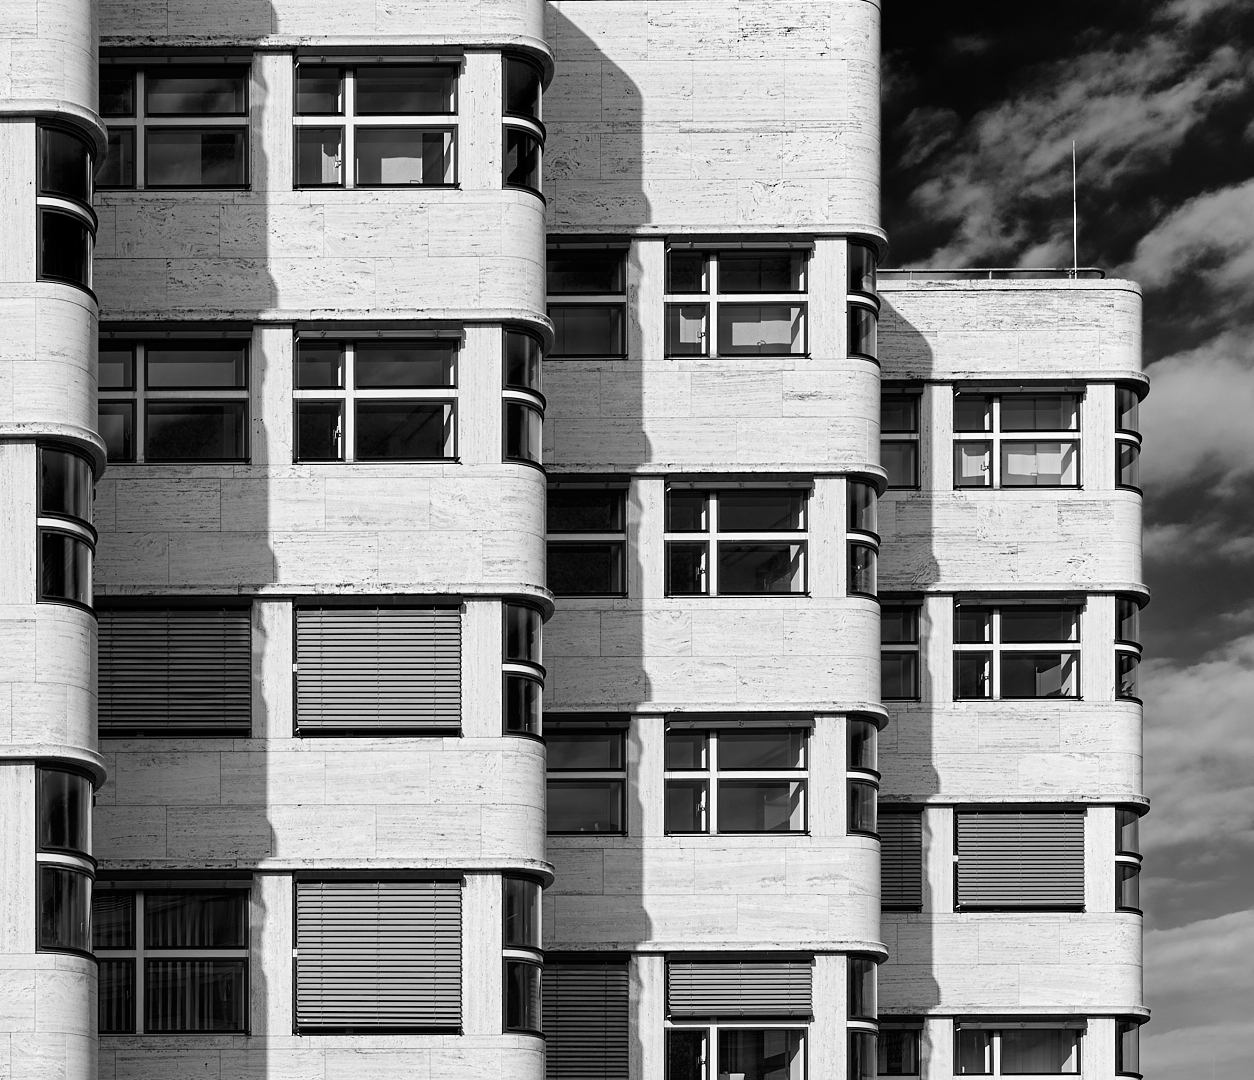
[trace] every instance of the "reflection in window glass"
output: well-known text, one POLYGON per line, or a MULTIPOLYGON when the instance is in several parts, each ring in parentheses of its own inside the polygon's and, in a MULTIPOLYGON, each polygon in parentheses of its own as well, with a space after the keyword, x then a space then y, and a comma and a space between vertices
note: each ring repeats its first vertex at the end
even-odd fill
POLYGON ((39 279, 63 281, 89 288, 91 283, 91 261, 93 237, 90 226, 79 217, 63 212, 41 209, 38 214, 39 231, 38 274, 39 279))
POLYGON ((1075 1030, 1030 1028, 1018 1029, 1009 1027, 1000 1031, 1001 1074, 1005 1075, 1028 1074, 1062 1075, 1079 1073, 1079 1035, 1075 1030))
POLYGON ((520 116, 539 121, 540 116, 542 85, 542 73, 538 65, 522 57, 506 55, 503 59, 503 114, 520 116))
POLYGON ((39 193, 66 198, 85 204, 91 204, 91 192, 92 151, 82 139, 69 131, 40 125, 39 130, 39 193))
POLYGON ((65 516, 90 524, 92 519, 93 475, 91 464, 78 454, 49 447, 41 447, 39 453, 40 475, 38 513, 65 516))
POLYGON ((237 389, 245 386, 247 352, 243 342, 216 346, 201 345, 149 346, 146 351, 146 381, 149 389, 237 389))
POLYGON ((877 789, 874 784, 866 781, 850 780, 848 784, 848 832, 861 834, 878 835, 877 816, 877 789))
POLYGON ((553 321, 555 330, 554 345, 548 354, 552 357, 613 357, 625 355, 624 310, 622 304, 549 304, 548 317, 553 321))
POLYGON ((39 949, 87 952, 91 951, 91 902, 92 880, 88 873, 42 862, 38 867, 38 896, 39 906, 38 945, 39 949))
POLYGON ((624 831, 623 807, 624 783, 620 780, 562 780, 550 778, 547 785, 547 810, 548 832, 553 834, 607 833, 621 835, 624 831))
POLYGON ((507 401, 504 405, 504 441, 503 454, 504 460, 542 464, 543 418, 541 412, 531 405, 515 401, 507 401))
POLYGON ((505 947, 513 946, 540 949, 541 945, 541 887, 538 883, 528 879, 512 877, 504 877, 503 883, 504 934, 503 939, 505 947))
POLYGON ((370 126, 357 128, 355 135, 355 185, 363 187, 404 186, 440 186, 453 183, 454 169, 454 140, 452 131, 370 126))
POLYGON ((549 488, 547 508, 548 554, 547 561, 547 585, 557 595, 622 595, 625 591, 625 533, 626 489, 554 487, 549 488))
POLYGON ((246 405, 244 401, 220 402, 168 402, 149 400, 145 410, 146 441, 144 451, 146 460, 152 462, 226 461, 246 461, 246 405))
POLYGON ((433 65, 380 64, 356 68, 355 109, 359 115, 428 115, 451 114, 455 111, 454 96, 456 68, 433 65))
POLYGON ((504 679, 504 731, 508 734, 540 735, 542 720, 542 685, 538 679, 509 673, 504 679))
POLYGON ((877 328, 878 317, 874 309, 858 304, 850 303, 848 311, 848 355, 876 359, 878 355, 877 328))
POLYGON ((848 591, 850 595, 877 596, 877 570, 878 554, 876 548, 867 544, 857 543, 849 543, 848 548, 848 591))
POLYGON ((1116 430, 1123 432, 1139 433, 1139 398, 1135 390, 1127 387, 1116 387, 1116 430))
POLYGON ((1139 1037, 1140 1025, 1134 1021, 1116 1021, 1116 1075, 1141 1077, 1139 1057, 1139 1037))
POLYGON ((49 769, 38 769, 38 796, 39 800, 37 845, 40 850, 69 851, 91 856, 91 828, 93 789, 91 781, 81 774, 49 769))
POLYGON ((146 113, 156 116, 192 115, 243 115, 246 111, 247 70, 236 68, 177 68, 168 71, 157 68, 146 71, 146 113))
POLYGON ((768 1079, 778 1077, 782 1080, 800 1080, 802 1064, 802 1040, 800 1031, 783 1029, 752 1029, 722 1028, 719 1032, 719 1076, 768 1079))
POLYGON ((541 166, 542 144, 539 138, 530 132, 506 126, 503 136, 503 186, 520 188, 537 193, 541 192, 541 166))
POLYGON ((225 188, 244 187, 247 183, 247 132, 243 129, 195 130, 156 127, 146 130, 146 184, 150 187, 191 188, 225 188))
POLYGON ((886 1076, 916 1077, 920 1075, 920 1056, 921 1030, 901 1028, 881 1028, 878 1039, 878 1062, 877 1075, 886 1076))
POLYGON ((358 461, 383 460, 448 460, 456 456, 453 444, 453 425, 454 411, 451 403, 438 401, 410 401, 391 399, 357 399, 355 406, 356 438, 355 456, 358 461))
POLYGON ((876 254, 874 249, 867 245, 851 242, 848 246, 848 291, 865 295, 875 296, 877 291, 876 272, 876 254))
POLYGON ((503 332, 504 348, 504 385, 509 388, 518 388, 540 393, 542 373, 542 350, 540 340, 530 334, 518 331, 507 330, 503 332))
POLYGON ((993 1062, 993 1043, 992 1032, 982 1029, 960 1028, 955 1032, 955 1074, 960 1075, 991 1075, 993 1062))
POLYGON ((85 606, 92 605, 92 549, 86 541, 66 533, 40 529, 40 600, 67 601, 85 606))
POLYGON ((1122 441, 1116 441, 1116 483, 1118 487, 1140 490, 1140 447, 1134 443, 1122 441))
POLYGON ((541 968, 539 964, 513 959, 506 959, 504 964, 505 970, 505 1004, 504 1027, 506 1031, 540 1032, 541 1026, 541 968))
POLYGON ((136 186, 135 132, 133 128, 109 129, 106 154, 96 177, 96 183, 101 188, 128 188, 136 186))

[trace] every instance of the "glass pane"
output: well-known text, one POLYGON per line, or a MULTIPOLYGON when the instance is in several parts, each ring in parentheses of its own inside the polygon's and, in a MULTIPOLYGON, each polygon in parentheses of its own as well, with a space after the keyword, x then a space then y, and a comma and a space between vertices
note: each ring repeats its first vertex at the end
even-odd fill
POLYGON ((780 293, 805 291, 804 273, 806 260, 803 251, 760 253, 723 253, 719 255, 718 282, 720 294, 735 293, 780 293))
POLYGON ((503 60, 504 73, 503 80, 503 113, 539 120, 542 88, 542 73, 534 63, 519 57, 505 56, 503 60))
POLYGON ((848 786, 848 831, 853 833, 877 834, 877 790, 874 785, 858 781, 849 781, 848 786))
POLYGON ((881 652, 881 697, 885 700, 917 700, 919 696, 918 683, 918 655, 913 652, 881 652))
POLYGON ((1073 1030, 1054 1030, 1034 1028, 1017 1029, 1008 1027, 1000 1031, 1001 1047, 1001 1071, 1003 1075, 1035 1074, 1039 1075, 1078 1074, 1078 1033, 1073 1030))
POLYGON ((1116 446, 1117 454, 1117 486, 1140 489, 1140 472, 1139 463, 1140 449, 1137 445, 1126 442, 1117 442, 1116 446))
POLYGON ((852 1019, 874 1020, 878 1017, 877 998, 877 965, 873 960, 850 956, 848 960, 848 1016, 852 1019))
POLYGON ((622 250, 550 250, 547 255, 547 292, 551 295, 596 295, 623 294, 625 290, 625 272, 626 252, 622 250))
POLYGON ((1000 426, 1002 431, 1057 431, 1078 429, 1078 396, 1073 394, 1037 395, 1015 395, 1002 395, 1000 409, 1000 426))
POLYGON ((529 606, 508 603, 503 606, 504 616, 504 659, 515 660, 533 663, 538 665, 542 663, 541 654, 542 617, 539 611, 529 606))
POLYGON ((873 533, 877 533, 877 496, 875 488, 869 483, 850 481, 848 487, 847 526, 849 530, 873 533))
POLYGON ((954 488, 975 487, 990 487, 992 478, 991 465, 991 443, 985 442, 955 443, 954 452, 954 488))
POLYGON ((92 924, 93 946, 95 950, 120 949, 130 949, 135 947, 135 893, 113 890, 103 890, 94 893, 92 907, 92 924))
POLYGON ((803 1080, 802 1032, 798 1030, 780 1029, 756 1029, 724 1028, 719 1031, 719 1080, 803 1080))
POLYGON ((750 491, 722 491, 718 498, 718 528, 722 532, 798 531, 805 528, 804 513, 808 494, 803 491, 750 491))
POLYGON ((40 599, 66 600, 88 606, 92 604, 92 555, 90 547, 83 541, 62 533, 43 531, 40 535, 40 599))
POLYGON ((151 949, 208 948, 243 948, 248 946, 248 891, 244 889, 198 892, 150 892, 145 895, 145 947, 151 949))
POLYGON ((91 183, 92 155, 87 146, 80 138, 63 130, 40 126, 39 131, 40 153, 39 186, 41 194, 60 196, 86 203, 91 202, 91 183))
POLYGON ((516 331, 505 330, 503 335, 504 349, 505 386, 527 389, 537 392, 541 392, 542 366, 542 350, 539 340, 529 334, 516 331))
POLYGON ((380 64, 375 66, 357 68, 355 110, 358 115, 399 115, 450 114, 455 111, 454 96, 457 69, 445 66, 380 64))
POLYGON ((723 595, 745 595, 775 593, 798 594, 805 592, 804 544, 760 544, 723 542, 718 545, 718 592, 723 595))
POLYGON ((708 569, 707 564, 708 544, 704 542, 667 542, 666 547, 666 594, 670 596, 689 595, 705 595, 708 591, 708 569))
POLYGON ((667 731, 665 738, 665 768, 669 770, 704 769, 708 767, 707 751, 708 745, 708 736, 705 732, 695 731, 667 731))
POLYGON ((547 808, 548 830, 550 834, 573 834, 586 833, 619 834, 623 832, 622 804, 624 783, 620 780, 562 780, 550 779, 547 784, 547 808))
POLYGON ((243 127, 228 130, 206 131, 151 127, 146 130, 146 182, 149 187, 193 188, 197 187, 218 188, 242 187, 247 185, 246 155, 247 149, 247 130, 243 127))
POLYGON ((881 399, 881 431, 891 433, 919 433, 919 406, 920 398, 916 395, 884 395, 881 399))
POLYGON ((404 128, 358 127, 355 133, 356 181, 357 186, 422 186, 441 185, 453 182, 453 141, 451 132, 404 128))
POLYGON ((848 315, 848 347, 849 355, 867 357, 874 359, 878 356, 877 329, 877 315, 871 308, 850 304, 848 315))
POLYGON ((508 958, 505 962, 505 1030, 538 1032, 541 1028, 541 969, 538 965, 508 958))
POLYGON ((878 1039, 878 1075, 897 1076, 918 1076, 920 1072, 920 1031, 911 1029, 881 1029, 878 1039))
POLYGON ((806 729, 774 729, 752 728, 748 729, 723 729, 718 734, 718 765, 721 770, 768 770, 805 768, 806 729))
POLYGON ((876 550, 868 545, 853 543, 849 544, 848 582, 848 590, 851 595, 875 596, 877 592, 877 563, 878 559, 876 550))
POLYGON ((145 966, 145 1026, 147 1032, 242 1032, 246 1026, 246 960, 147 960, 145 966))
POLYGON ((246 403, 242 401, 213 403, 149 401, 146 411, 147 437, 144 457, 150 461, 243 461, 245 456, 246 403))
POLYGON ((1139 1025, 1134 1022, 1118 1021, 1116 1037, 1116 1072, 1120 1075, 1140 1076, 1139 1049, 1139 1025))
POLYGON ((329 344, 301 342, 298 347, 296 371, 296 388, 301 389, 343 388, 343 346, 336 343, 329 344))
POLYGON ((919 608, 912 606, 881 608, 881 643, 917 643, 919 639, 918 627, 919 623, 919 608))
POLYGON ((706 1053, 706 1031, 702 1029, 668 1029, 666 1033, 667 1047, 667 1063, 666 1080, 707 1080, 705 1069, 706 1053))
POLYGON ((617 731, 601 732, 569 732, 559 730, 546 733, 547 765, 548 770, 594 770, 621 769, 625 767, 625 733, 617 731))
POLYGON ((725 833, 780 832, 802 832, 806 829, 805 810, 805 782, 780 780, 740 781, 720 780, 718 791, 718 830, 725 833))
POLYGON ((342 405, 338 402, 323 402, 297 401, 296 406, 296 461, 343 461, 343 442, 342 405))
POLYGON ((583 542, 577 543, 549 542, 547 550, 547 586, 555 595, 568 596, 591 595, 622 595, 624 591, 624 544, 616 542, 583 542))
POLYGON ((1139 815, 1134 811, 1117 809, 1116 840, 1116 849, 1119 854, 1140 854, 1139 837, 1139 815))
POLYGON ((342 70, 333 66, 298 64, 296 71, 296 95, 295 110, 297 114, 339 115, 343 113, 342 80, 342 70))
POLYGON ((86 952, 91 951, 91 879, 86 873, 41 863, 38 867, 39 899, 39 934, 38 945, 40 949, 65 949, 86 952))
POLYGON ((98 960, 98 1029, 100 1034, 122 1034, 134 1032, 135 1020, 135 961, 131 959, 98 960))
POLYGON ((955 1075, 992 1075, 992 1032, 984 1029, 969 1029, 959 1028, 955 1034, 955 1075))
POLYGON ((99 402, 98 407, 98 430, 106 446, 107 461, 112 462, 129 462, 135 460, 134 435, 134 404, 127 402, 99 402))
POLYGON ((1068 606, 1025 606, 1021 607, 1002 607, 1001 612, 1001 641, 1005 643, 1029 643, 1079 640, 1079 613, 1077 608, 1068 606))
POLYGON ((984 432, 992 430, 992 398, 986 395, 966 393, 957 393, 954 397, 954 431, 959 432, 984 432))
POLYGON ((866 245, 850 243, 848 247, 848 291, 872 295, 876 295, 876 256, 874 250, 866 245))
POLYGON ((973 644, 988 643, 992 641, 992 609, 959 605, 955 609, 955 641, 964 644, 973 644))
POLYGON ((805 333, 805 305, 797 304, 742 305, 724 303, 718 307, 718 351, 720 355, 802 355, 806 352, 805 333))
POLYGON ((296 131, 296 183, 297 187, 339 186, 343 184, 342 161, 343 128, 328 128, 298 127, 296 131))
POLYGON ((555 327, 554 345, 549 355, 553 357, 578 357, 621 356, 625 354, 622 305, 609 304, 574 305, 548 305, 548 315, 555 327))
POLYGON ((708 509, 709 499, 706 493, 697 491, 671 490, 666 493, 666 530, 670 532, 706 532, 709 527, 708 509))
POLYGON ((687 251, 668 251, 666 267, 666 292, 671 293, 706 293, 708 289, 708 258, 704 253, 687 251))
POLYGON ((149 346, 147 350, 146 381, 149 389, 193 388, 198 389, 242 389, 246 387, 247 346, 242 342, 220 345, 209 345, 149 346))
POLYGON ((665 351, 667 356, 708 356, 708 304, 666 304, 665 351))
POLYGON ((98 384, 100 389, 134 389, 134 350, 132 346, 114 346, 101 343, 98 352, 98 384))
POLYGON ((539 193, 541 185, 541 169, 542 145, 539 139, 531 133, 507 127, 504 132, 503 167, 503 184, 507 187, 518 187, 539 193))
POLYGON ((847 1075, 852 1080, 873 1080, 877 1075, 877 1042, 880 1036, 874 1033, 865 1031, 850 1031, 849 1036, 849 1058, 847 1075))
POLYGON ((878 728, 874 723, 864 720, 849 720, 847 738, 847 768, 854 769, 878 770, 878 728))
POLYGON ((106 154, 96 177, 96 185, 100 188, 130 188, 135 186, 135 128, 109 128, 106 154))
POLYGON ((65 451, 45 447, 40 449, 40 487, 39 512, 43 514, 60 514, 90 523, 92 519, 93 477, 91 465, 79 455, 65 451))
POLYGON ((1032 653, 1006 652, 1001 655, 1001 698, 1014 698, 1076 697, 1078 693, 1078 655, 1074 653, 1032 653))
POLYGON ((542 703, 542 686, 535 680, 515 675, 507 675, 504 681, 504 729, 506 733, 538 736, 541 731, 542 703))
POLYGON ((435 401, 359 400, 356 404, 356 439, 355 456, 357 460, 437 460, 453 457, 452 433, 453 411, 450 404, 435 401))
POLYGON ((100 114, 103 117, 135 116, 135 72, 131 69, 118 67, 111 65, 101 65, 99 72, 99 92, 100 114))
POLYGON ((505 877, 503 882, 504 930, 504 945, 509 946, 518 946, 539 949, 541 945, 541 886, 535 882, 521 878, 505 877))
POLYGON ((1117 909, 1139 911, 1141 910, 1139 890, 1141 866, 1123 863, 1116 864, 1117 909))
POLYGON ((1116 430, 1139 433, 1139 398, 1134 390, 1124 387, 1116 387, 1116 430))
POLYGON ((65 281, 88 287, 90 283, 92 239, 88 226, 77 217, 50 210, 39 210, 39 278, 65 281))
POLYGON ((670 834, 706 833, 705 811, 707 804, 707 780, 668 780, 665 785, 665 831, 670 834))
POLYGON ((881 464, 888 474, 887 488, 913 488, 919 485, 918 468, 918 443, 912 442, 881 441, 881 464))
POLYGON ((538 464, 542 462, 543 428, 542 415, 538 410, 518 402, 505 402, 504 456, 506 460, 527 462, 538 464))
POLYGON ((621 532, 625 527, 625 491, 621 489, 576 489, 554 487, 549 489, 547 497, 547 531, 554 533, 572 533, 579 532, 606 533, 621 532))
POLYGON ((145 101, 147 115, 244 115, 246 111, 246 90, 248 71, 243 68, 188 68, 165 70, 155 68, 145 71, 145 101))
POLYGON ((1140 642, 1139 621, 1140 608, 1136 600, 1120 597, 1116 601, 1117 606, 1116 617, 1116 641, 1136 644, 1140 642))
POLYGON ((448 341, 427 342, 363 342, 357 344, 355 362, 355 385, 361 389, 447 387, 455 385, 455 370, 456 344, 448 341))
POLYGON ((91 827, 93 790, 91 781, 80 775, 56 770, 40 769, 38 773, 39 808, 37 842, 39 850, 65 850, 91 856, 91 827))
POLYGON ((960 652, 955 654, 954 695, 956 700, 976 700, 991 698, 991 653, 981 652, 960 652))
POLYGON ((1001 446, 1001 485, 1005 487, 1024 486, 1073 486, 1077 484, 1078 445, 1071 442, 1003 442, 1001 446))

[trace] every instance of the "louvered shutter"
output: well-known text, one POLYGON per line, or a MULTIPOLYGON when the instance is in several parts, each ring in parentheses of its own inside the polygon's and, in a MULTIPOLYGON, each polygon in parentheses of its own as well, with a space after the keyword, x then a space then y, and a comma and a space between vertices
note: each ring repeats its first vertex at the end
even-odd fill
POLYGON ((146 734, 203 732, 245 734, 250 731, 251 673, 250 609, 246 607, 215 608, 121 609, 102 608, 98 611, 99 641, 98 663, 99 723, 101 734, 146 734))
POLYGON ((919 908, 922 904, 922 815, 918 811, 896 809, 880 805, 878 822, 881 850, 881 904, 884 908, 897 909, 919 908))
POLYGON ((461 636, 460 611, 456 608, 296 608, 296 708, 298 729, 303 733, 324 730, 349 731, 421 731, 458 729, 460 722, 460 681, 461 636))
POLYGON ((543 997, 543 1025, 546 1038, 546 1080, 628 1080, 628 970, 625 962, 595 964, 546 964, 542 977, 543 997))
POLYGON ((812 965, 807 960, 758 963, 729 963, 673 962, 668 965, 668 1007, 673 1017, 810 1017, 812 1010, 811 997, 812 965))
POLYGON ((461 892, 457 882, 297 882, 296 1014, 299 1030, 340 1030, 457 1029, 460 1024, 461 982, 461 892))
POLYGON ((961 907, 1082 907, 1084 902, 1084 816, 1082 812, 967 812, 957 813, 958 902, 961 907))

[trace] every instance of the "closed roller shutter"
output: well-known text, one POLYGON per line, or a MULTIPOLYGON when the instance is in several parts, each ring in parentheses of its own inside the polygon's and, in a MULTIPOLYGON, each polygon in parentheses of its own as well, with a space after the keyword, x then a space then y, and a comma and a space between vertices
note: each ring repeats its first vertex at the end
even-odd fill
POLYGON ((810 1017, 812 1010, 811 998, 812 966, 808 960, 778 962, 738 963, 673 962, 668 965, 668 1008, 672 1017, 810 1017))
POLYGON ((543 997, 543 1025, 546 1038, 546 1080, 628 1080, 628 970, 625 962, 594 964, 571 963, 547 964, 542 977, 543 997))
POLYGON ((460 726, 460 676, 461 642, 460 611, 456 608, 300 608, 296 609, 296 715, 298 731, 453 730, 460 726))
POLYGON ((102 734, 218 733, 247 735, 250 729, 251 673, 250 607, 122 609, 98 609, 99 643, 98 661, 99 725, 102 734))
POLYGON ((1082 812, 961 812, 957 812, 958 902, 960 907, 1046 907, 1081 908, 1084 903, 1084 816, 1082 812))
POLYGON ((297 891, 296 1013, 299 1030, 358 1030, 457 1029, 460 1024, 461 974, 461 886, 455 882, 298 882, 297 891))
POLYGON ((916 909, 922 907, 922 816, 919 811, 898 809, 881 805, 879 809, 879 831, 881 846, 881 906, 890 909, 916 909))

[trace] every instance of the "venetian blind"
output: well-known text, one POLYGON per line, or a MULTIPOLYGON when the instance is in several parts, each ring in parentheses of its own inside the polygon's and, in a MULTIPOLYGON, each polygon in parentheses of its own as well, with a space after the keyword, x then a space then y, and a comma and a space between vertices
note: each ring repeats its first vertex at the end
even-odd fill
POLYGON ((543 1022, 546 1039, 546 1080, 628 1080, 628 970, 625 962, 612 963, 548 963, 543 974, 543 1022))
POLYGON ((811 998, 812 964, 808 961, 733 963, 671 962, 667 970, 667 992, 669 1013, 673 1016, 766 1017, 810 1017, 812 1009, 811 998))
POLYGON ((1082 907, 1084 902, 1084 813, 1077 811, 1041 812, 963 811, 957 812, 958 904, 963 907, 1082 907))
POLYGON ((881 848, 881 905, 886 908, 919 908, 922 904, 922 816, 919 811, 899 809, 880 805, 878 823, 881 848))

